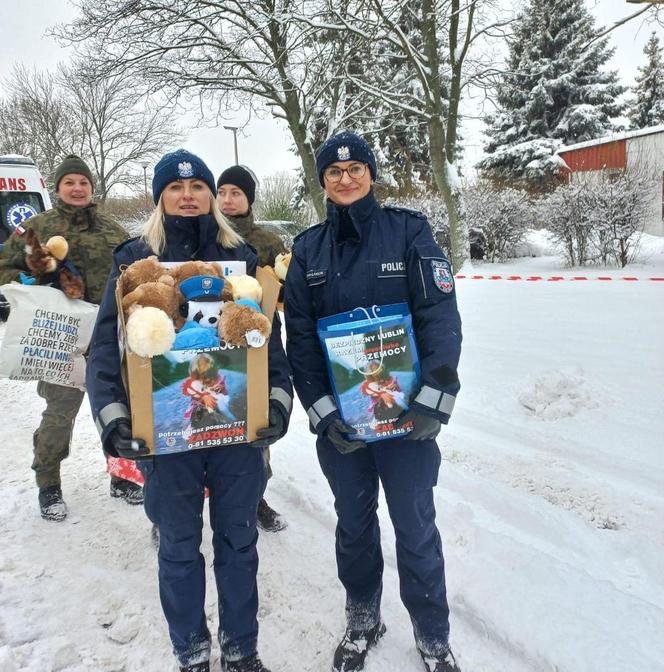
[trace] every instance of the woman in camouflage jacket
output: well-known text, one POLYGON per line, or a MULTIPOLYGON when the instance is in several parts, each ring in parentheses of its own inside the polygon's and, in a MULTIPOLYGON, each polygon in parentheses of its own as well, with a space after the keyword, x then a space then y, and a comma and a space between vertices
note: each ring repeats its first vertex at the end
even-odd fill
MULTIPOLYGON (((26 261, 25 234, 28 228, 32 229, 42 243, 56 235, 63 236, 69 244, 68 260, 81 275, 85 289, 83 299, 96 304, 100 303, 111 267, 113 248, 128 238, 128 233, 105 214, 99 212, 96 204, 92 202, 94 184, 90 169, 83 160, 70 154, 55 170, 55 186, 58 199, 56 207, 33 217, 23 226, 19 226, 4 246, 0 258, 0 285, 14 281, 21 281, 32 275, 37 285, 45 282, 44 277, 31 271, 26 261)), ((42 517, 48 520, 61 521, 67 516, 67 508, 62 496, 59 464, 68 456, 75 419, 84 397, 84 391, 39 381, 36 392, 47 402, 41 422, 33 437, 34 453, 33 468, 39 490, 39 504, 42 517)), ((143 499, 142 487, 123 479, 111 478, 111 496, 124 498, 129 504, 141 504, 143 499)))

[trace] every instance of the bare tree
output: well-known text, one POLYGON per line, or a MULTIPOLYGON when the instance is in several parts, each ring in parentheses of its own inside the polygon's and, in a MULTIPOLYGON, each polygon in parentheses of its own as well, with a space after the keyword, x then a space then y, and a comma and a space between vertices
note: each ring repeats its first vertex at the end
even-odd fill
POLYGON ((89 163, 95 178, 97 194, 103 202, 112 189, 121 185, 137 192, 136 184, 142 184, 139 161, 156 159, 166 146, 176 144, 181 138, 168 111, 156 103, 156 98, 145 98, 137 83, 117 78, 90 79, 83 63, 61 66, 56 74, 16 67, 6 82, 7 97, 0 101, 0 152, 26 154, 34 159, 51 186, 56 165, 68 154, 77 154, 89 163))
POLYGON ((55 168, 64 156, 71 153, 81 153, 83 148, 83 138, 77 114, 68 103, 62 90, 48 73, 17 66, 4 82, 5 96, 0 102, 0 152, 23 154, 34 159, 48 183, 52 185, 52 178, 55 168))
POLYGON ((97 180, 97 192, 103 202, 112 189, 121 185, 135 191, 136 184, 141 182, 137 177, 136 167, 139 161, 156 160, 165 147, 177 145, 181 139, 181 135, 175 126, 172 115, 163 104, 159 104, 156 97, 149 98, 143 95, 136 83, 129 83, 120 76, 92 79, 88 77, 86 64, 79 62, 70 67, 60 66, 59 79, 68 102, 75 111, 80 127, 85 156, 89 158, 97 180))
POLYGON ((333 51, 334 43, 317 40, 315 30, 293 21, 294 14, 307 13, 310 0, 264 0, 250 3, 233 0, 178 0, 133 0, 119 4, 114 0, 79 0, 80 17, 68 26, 58 28, 55 33, 69 43, 86 43, 87 67, 104 76, 127 78, 139 76, 150 84, 153 90, 168 92, 173 99, 190 94, 199 97, 202 112, 222 113, 239 105, 251 109, 268 109, 273 117, 284 120, 288 126, 301 162, 307 190, 313 199, 320 217, 324 215, 325 208, 315 166, 314 150, 308 131, 309 116, 323 87, 328 86, 326 70, 336 62, 333 51))
POLYGON ((364 41, 364 49, 369 55, 377 44, 384 45, 387 52, 405 62, 412 73, 411 77, 394 80, 390 69, 377 64, 357 72, 346 69, 344 77, 359 89, 381 100, 388 109, 404 111, 427 125, 432 169, 435 185, 443 197, 448 211, 451 246, 450 253, 455 268, 459 268, 470 257, 468 233, 457 165, 458 138, 460 121, 459 107, 463 90, 471 86, 484 86, 495 71, 495 61, 489 53, 475 48, 486 40, 503 37, 512 20, 511 14, 504 14, 494 0, 389 0, 359 0, 351 7, 338 12, 331 0, 327 0, 322 16, 302 16, 302 20, 310 26, 352 35, 364 41), (324 19, 328 14, 333 16, 333 22, 324 19))

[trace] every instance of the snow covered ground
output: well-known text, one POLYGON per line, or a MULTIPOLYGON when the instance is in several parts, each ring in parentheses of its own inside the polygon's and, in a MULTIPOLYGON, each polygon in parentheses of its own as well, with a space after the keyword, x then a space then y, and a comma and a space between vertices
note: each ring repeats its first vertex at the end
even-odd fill
MULTIPOLYGON (((442 431, 439 442, 444 458, 436 493, 438 520, 445 546, 453 647, 464 672, 655 672, 664 670, 664 284, 646 279, 664 275, 664 240, 647 238, 640 262, 622 270, 562 270, 556 256, 525 258, 507 264, 474 266, 473 274, 612 276, 615 281, 560 281, 459 280, 457 286, 465 336, 461 368, 462 389, 451 424, 442 431), (640 281, 618 280, 627 275, 640 281)), ((77 420, 71 458, 64 463, 63 485, 71 516, 61 525, 40 520, 31 470, 31 435, 42 407, 32 384, 0 381, 2 475, 0 479, 0 672, 41 671, 163 672, 175 669, 158 600, 156 561, 143 511, 108 497, 108 480, 87 406, 77 420)), ((319 468, 304 412, 297 406, 288 436, 273 449, 274 476, 267 489, 267 500, 287 517, 290 527, 277 535, 260 534, 260 653, 273 672, 317 672, 330 670, 332 651, 343 629, 343 593, 336 579, 333 544, 335 520, 330 492, 319 468)), ((383 613, 389 632, 367 662, 366 672, 416 672, 422 669, 398 592, 393 535, 384 504, 380 508, 386 561, 383 613)), ((216 630, 216 595, 210 571, 208 607, 211 630, 216 630)), ((209 533, 203 550, 211 563, 209 533)), ((212 659, 218 670, 218 648, 215 643, 212 659)))

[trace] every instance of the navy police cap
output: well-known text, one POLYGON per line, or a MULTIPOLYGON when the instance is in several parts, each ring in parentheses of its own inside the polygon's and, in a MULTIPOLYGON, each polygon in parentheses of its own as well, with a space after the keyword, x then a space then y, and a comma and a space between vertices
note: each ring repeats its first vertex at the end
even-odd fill
POLYGON ((224 284, 224 280, 215 276, 209 276, 200 275, 193 276, 183 281, 179 284, 179 288, 184 297, 187 301, 204 300, 214 301, 221 300, 221 297, 224 284))

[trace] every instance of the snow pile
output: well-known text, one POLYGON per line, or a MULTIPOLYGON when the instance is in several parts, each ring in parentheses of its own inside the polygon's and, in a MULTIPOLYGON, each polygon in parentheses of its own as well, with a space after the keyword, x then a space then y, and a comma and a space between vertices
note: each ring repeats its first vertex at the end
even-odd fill
POLYGON ((558 371, 548 372, 540 376, 525 390, 518 397, 519 403, 530 413, 543 420, 556 420, 574 416, 585 409, 597 408, 597 404, 588 388, 582 369, 576 368, 569 368, 558 371))
MULTIPOLYGON (((460 375, 462 389, 451 421, 437 439, 443 458, 434 500, 445 553, 452 645, 461 670, 474 672, 664 672, 664 507, 662 441, 664 434, 664 360, 662 353, 664 283, 647 281, 648 276, 664 276, 664 240, 645 238, 646 266, 612 271, 614 282, 523 282, 458 280, 457 286, 464 333, 460 375), (619 282, 621 275, 640 276, 640 282, 619 282)), ((141 508, 110 499, 108 477, 87 402, 77 418, 70 458, 63 463, 63 491, 71 512, 65 523, 46 523, 39 516, 31 462, 32 435, 44 406, 33 384, 0 380, 5 422, 0 450, 3 469, 0 484, 0 672, 175 672, 167 630, 159 603, 156 556, 150 540, 150 524, 141 508)), ((335 518, 333 497, 317 462, 315 443, 304 410, 296 403, 287 436, 271 449, 273 476, 265 498, 290 524, 283 532, 259 535, 259 653, 272 672, 319 672, 331 668, 332 655, 344 628, 344 594, 337 578, 334 553, 335 518)), ((411 622, 400 600, 394 533, 383 497, 378 506, 385 563, 382 614, 388 631, 367 659, 365 672, 421 672, 424 667, 414 645, 411 622)), ((563 275, 560 258, 544 256, 484 266, 503 275, 563 275)), ((206 610, 210 631, 216 631, 218 620, 207 510, 202 550, 207 567, 206 610)), ((219 670, 219 646, 212 642, 212 670, 219 670)))

